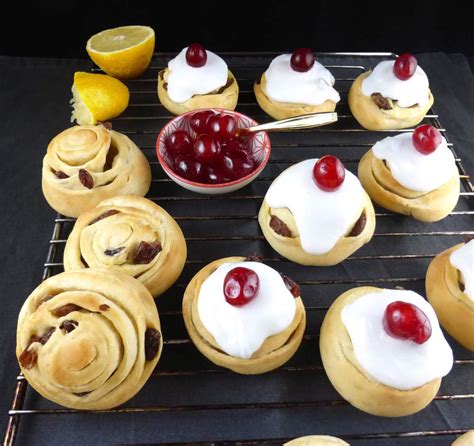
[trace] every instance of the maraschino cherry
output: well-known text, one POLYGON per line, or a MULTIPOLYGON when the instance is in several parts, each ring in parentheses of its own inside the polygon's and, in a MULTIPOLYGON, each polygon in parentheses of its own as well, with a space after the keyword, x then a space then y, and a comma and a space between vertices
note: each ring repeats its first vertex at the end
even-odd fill
POLYGON ((230 115, 225 115, 218 114, 209 118, 208 122, 209 132, 214 137, 219 140, 223 140, 231 138, 235 136, 237 128, 237 121, 230 115))
POLYGON ((205 65, 207 61, 207 54, 205 49, 203 45, 196 43, 192 43, 188 48, 186 52, 186 60, 187 64, 193 67, 197 68, 201 67, 205 65))
POLYGON ((393 68, 393 71, 396 77, 401 80, 407 80, 411 78, 414 74, 417 68, 417 60, 412 54, 406 53, 399 55, 395 61, 393 68))
POLYGON ((414 130, 412 137, 413 144, 418 151, 425 155, 428 155, 435 151, 442 141, 442 136, 438 129, 428 124, 423 125, 419 126, 414 130))
POLYGON ((170 135, 166 144, 167 149, 172 153, 173 157, 178 157, 176 156, 187 154, 185 153, 190 153, 193 145, 193 142, 190 136, 186 131, 182 130, 177 130, 170 135))
POLYGON ((395 338, 411 340, 418 344, 423 344, 430 338, 432 330, 430 322, 427 316, 420 308, 413 304, 401 301, 395 301, 388 305, 384 313, 383 324, 385 330, 388 335, 395 338))
POLYGON ((311 49, 307 48, 299 48, 294 51, 291 56, 290 63, 291 67, 294 71, 301 72, 306 72, 310 70, 313 66, 315 62, 315 57, 311 49))
POLYGON ((193 114, 190 119, 190 126, 198 135, 203 134, 208 134, 209 132, 208 124, 211 117, 215 116, 215 113, 211 110, 202 110, 204 111, 199 111, 193 114))
POLYGON ((217 156, 220 152, 220 148, 215 139, 209 135, 203 134, 197 137, 194 143, 193 150, 195 156, 199 161, 206 162, 210 162, 216 159, 217 156))
POLYGON ((227 302, 234 306, 241 306, 246 304, 256 297, 259 287, 259 278, 256 272, 248 268, 242 267, 236 267, 229 271, 225 277, 224 282, 224 295, 227 302))
POLYGON ((315 164, 313 168, 313 182, 321 189, 328 192, 336 191, 342 184, 345 178, 345 169, 343 164, 337 157, 330 155, 326 155, 319 159, 315 164))

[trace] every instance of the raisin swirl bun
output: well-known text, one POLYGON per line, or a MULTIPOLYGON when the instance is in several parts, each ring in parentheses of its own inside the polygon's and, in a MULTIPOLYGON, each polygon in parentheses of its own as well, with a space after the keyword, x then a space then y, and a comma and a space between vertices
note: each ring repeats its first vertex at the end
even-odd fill
POLYGON ((156 297, 163 293, 177 280, 184 266, 187 253, 186 243, 182 231, 174 219, 162 208, 146 198, 131 195, 111 198, 100 203, 96 207, 85 212, 79 216, 67 241, 64 254, 64 267, 66 271, 88 268, 105 268, 126 273, 136 278, 156 297))
POLYGON ((65 130, 53 138, 48 146, 47 153, 43 160, 42 177, 42 187, 44 195, 50 206, 58 212, 71 217, 77 217, 83 212, 95 206, 103 200, 116 195, 129 194, 144 196, 148 191, 151 181, 151 171, 147 160, 139 148, 126 136, 101 126, 75 126, 65 130))
POLYGON ((33 388, 46 398, 66 407, 90 410, 108 409, 120 405, 134 396, 144 385, 160 358, 162 347, 162 340, 159 316, 152 297, 146 288, 138 281, 123 273, 90 269, 81 271, 67 272, 51 277, 39 285, 26 300, 20 312, 18 321, 16 354, 23 374, 33 388))
POLYGON ((289 360, 297 350, 302 340, 306 324, 306 318, 304 306, 300 296, 300 288, 296 283, 267 266, 252 258, 236 257, 229 257, 214 261, 203 268, 196 274, 186 288, 183 300, 183 316, 187 330, 192 341, 202 354, 215 364, 242 374, 259 374, 275 369, 289 360), (226 273, 233 269, 242 267, 247 268, 257 273, 260 281, 259 290, 255 298, 249 303, 239 306, 232 306, 223 294, 226 273))
POLYGON ((283 446, 348 446, 350 444, 336 437, 323 435, 311 435, 297 438, 283 444, 283 446))

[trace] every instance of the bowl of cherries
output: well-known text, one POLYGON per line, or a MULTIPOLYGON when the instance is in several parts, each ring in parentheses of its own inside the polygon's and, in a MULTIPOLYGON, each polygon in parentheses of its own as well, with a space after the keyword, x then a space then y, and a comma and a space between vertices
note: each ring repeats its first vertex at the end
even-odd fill
POLYGON ((219 194, 231 192, 241 188, 253 181, 261 172, 268 162, 271 150, 270 140, 266 132, 247 133, 238 130, 253 126, 258 124, 251 118, 238 112, 219 109, 202 109, 189 112, 176 117, 164 126, 158 137, 156 145, 157 157, 166 174, 175 182, 186 189, 203 194, 219 194))

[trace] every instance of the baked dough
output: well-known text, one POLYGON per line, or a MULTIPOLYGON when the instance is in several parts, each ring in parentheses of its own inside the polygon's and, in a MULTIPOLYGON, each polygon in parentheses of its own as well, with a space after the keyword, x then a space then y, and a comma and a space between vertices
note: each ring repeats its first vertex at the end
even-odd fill
POLYGON ((461 290, 460 285, 462 278, 460 272, 450 263, 450 255, 455 251, 463 246, 463 244, 458 244, 446 250, 439 254, 433 259, 428 268, 426 278, 426 291, 428 300, 433 307, 443 328, 455 339, 466 348, 474 352, 474 302, 461 290))
POLYGON ((90 410, 108 409, 120 405, 134 396, 143 386, 151 374, 160 357, 162 346, 162 339, 159 317, 152 296, 140 282, 123 273, 89 269, 75 272, 66 272, 52 277, 41 283, 29 296, 21 309, 18 321, 16 354, 25 377, 35 390, 48 399, 66 407, 90 410))
POLYGON ((306 436, 297 438, 283 444, 283 446, 348 446, 350 444, 336 437, 331 436, 319 435, 312 435, 310 436, 306 436))
POLYGON ((147 193, 151 182, 151 172, 147 159, 139 148, 126 136, 100 126, 75 126, 65 130, 52 139, 48 147, 46 155, 43 160, 42 177, 42 188, 45 197, 51 207, 61 214, 72 217, 77 217, 83 212, 94 207, 103 200, 120 194, 131 194, 143 196, 147 193), (93 182, 93 188, 86 186, 89 177, 93 182))
POLYGON ((445 184, 430 192, 419 192, 408 189, 403 186, 394 179, 389 169, 384 161, 375 157, 371 148, 360 160, 358 168, 358 177, 364 188, 374 202, 387 209, 400 214, 409 215, 418 220, 426 222, 433 222, 441 220, 449 214, 455 207, 459 198, 460 186, 459 174, 456 172, 445 184))
POLYGON ((100 203, 94 208, 80 215, 67 241, 64 254, 64 267, 66 271, 88 268, 106 268, 126 273, 141 281, 155 298, 168 289, 177 279, 181 273, 185 263, 187 252, 186 244, 182 231, 176 222, 165 210, 148 199, 131 195, 111 198, 100 203), (137 259, 136 255, 141 242, 152 243, 159 242, 158 252, 150 261, 137 259))
POLYGON ((231 356, 222 351, 213 337, 207 330, 200 320, 197 305, 201 285, 221 264, 232 262, 243 262, 245 257, 229 257, 217 260, 202 268, 193 278, 186 288, 183 300, 183 316, 188 333, 192 341, 202 354, 215 364, 242 374, 258 374, 267 372, 277 368, 289 360, 297 350, 302 340, 306 324, 306 316, 304 306, 300 297, 296 297, 296 312, 292 324, 284 331, 267 338, 259 349, 248 359, 239 358, 231 356))
POLYGON ((474 430, 470 430, 456 439, 452 444, 452 446, 470 446, 474 445, 474 430))
POLYGON ((405 108, 399 107, 395 101, 391 101, 393 109, 387 110, 383 110, 377 106, 370 96, 364 95, 362 91, 362 81, 371 74, 371 70, 358 76, 353 83, 349 91, 348 98, 348 103, 352 113, 361 126, 369 130, 379 130, 402 129, 416 126, 421 122, 433 104, 434 100, 432 93, 429 90, 429 99, 426 105, 422 107, 418 105, 405 108))
POLYGON ((339 239, 335 246, 328 252, 322 255, 316 255, 310 254, 303 250, 295 220, 292 214, 288 208, 270 208, 265 199, 259 211, 258 220, 265 238, 268 242, 279 254, 288 259, 301 265, 324 266, 330 266, 335 265, 341 262, 370 240, 375 230, 375 214, 373 206, 368 196, 364 191, 364 204, 359 215, 365 212, 366 222, 364 228, 360 234, 356 236, 348 236, 353 227, 348 228, 347 234, 339 239), (278 217, 290 229, 292 237, 285 237, 275 232, 270 226, 270 221, 272 216, 278 217))
POLYGON ((183 103, 177 103, 172 101, 168 94, 166 86, 169 73, 169 69, 167 68, 159 72, 158 79, 158 96, 160 101, 167 110, 175 115, 179 115, 193 110, 207 108, 219 108, 229 110, 233 110, 236 108, 239 94, 239 87, 237 81, 232 73, 228 70, 228 77, 227 84, 215 91, 201 95, 195 95, 183 103))
POLYGON ((419 387, 408 390, 399 390, 372 380, 364 371, 356 358, 350 337, 341 319, 341 312, 344 307, 367 294, 381 290, 375 287, 360 287, 349 290, 338 297, 331 306, 325 317, 321 328, 320 339, 320 351, 324 368, 332 384, 345 400, 357 408, 373 415, 392 417, 396 417, 408 415, 418 412, 428 405, 434 398, 441 384, 440 378, 431 381, 419 387))
POLYGON ((334 111, 336 107, 336 103, 328 100, 319 105, 312 105, 274 101, 266 94, 266 77, 263 73, 260 80, 254 83, 254 92, 258 103, 265 112, 276 120, 280 120, 311 113, 324 112, 330 112, 334 111))

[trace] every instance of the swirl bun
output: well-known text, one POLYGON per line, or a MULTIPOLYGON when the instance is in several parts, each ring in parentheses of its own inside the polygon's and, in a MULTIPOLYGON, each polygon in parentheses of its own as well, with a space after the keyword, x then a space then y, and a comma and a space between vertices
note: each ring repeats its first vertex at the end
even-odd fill
POLYGON ((131 398, 142 388, 158 361, 161 353, 162 340, 159 316, 151 295, 141 283, 126 274, 89 269, 75 272, 67 272, 51 277, 39 285, 26 300, 19 314, 16 353, 23 373, 30 384, 45 398, 70 408, 94 410, 111 408, 119 405, 131 398))
POLYGON ((187 252, 185 239, 180 228, 173 218, 163 209, 148 199, 134 196, 122 196, 112 198, 99 203, 97 207, 80 215, 67 241, 64 254, 64 267, 66 271, 88 268, 106 268, 120 271, 136 278, 156 297, 161 294, 177 280, 184 266, 187 252))
POLYGON ((76 217, 88 209, 95 206, 104 199, 121 194, 132 194, 144 196, 148 190, 151 182, 151 174, 149 164, 141 151, 128 137, 112 130, 108 130, 103 126, 76 126, 65 130, 52 139, 48 147, 46 155, 43 160, 42 181, 42 187, 44 195, 50 206, 58 212, 67 216, 76 217))

